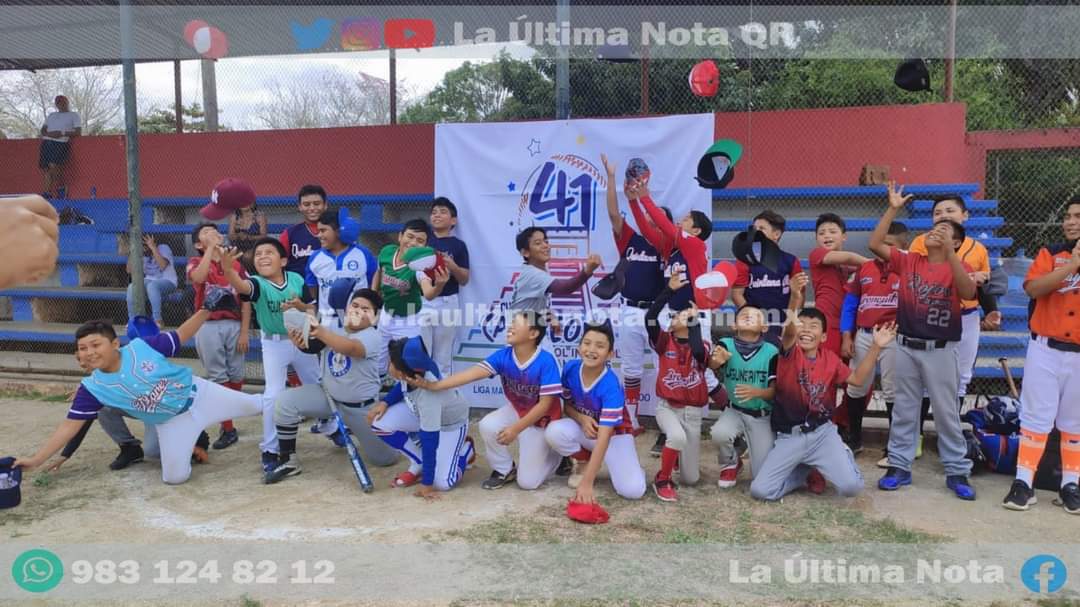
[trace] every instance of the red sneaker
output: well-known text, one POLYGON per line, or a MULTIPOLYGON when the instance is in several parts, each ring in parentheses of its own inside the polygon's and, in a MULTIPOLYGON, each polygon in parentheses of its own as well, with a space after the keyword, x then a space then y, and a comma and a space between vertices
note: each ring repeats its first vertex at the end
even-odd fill
POLYGON ((400 473, 393 479, 391 486, 397 488, 403 488, 413 486, 421 480, 421 476, 410 471, 407 470, 400 473))
POLYGON ((826 481, 822 474, 815 468, 809 474, 807 478, 807 490, 816 495, 820 495, 823 494, 826 488, 826 481))
POLYGON ((678 500, 677 489, 674 483, 670 480, 655 480, 653 484, 654 492, 661 501, 670 502, 675 502, 678 500))
POLYGON ((742 467, 742 460, 739 458, 735 464, 730 464, 722 468, 718 482, 718 487, 722 489, 734 487, 736 485, 736 481, 738 474, 742 467))

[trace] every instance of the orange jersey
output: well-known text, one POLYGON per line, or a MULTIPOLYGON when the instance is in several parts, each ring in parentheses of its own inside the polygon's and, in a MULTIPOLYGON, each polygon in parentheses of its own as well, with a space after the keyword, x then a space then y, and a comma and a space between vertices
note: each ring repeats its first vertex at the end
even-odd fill
MULTIPOLYGON (((1067 276, 1055 290, 1048 294, 1033 300, 1033 309, 1029 321, 1030 330, 1040 336, 1075 344, 1080 344, 1080 273, 1074 272, 1067 276)), ((1075 242, 1055 245, 1041 249, 1026 275, 1025 282, 1044 276, 1054 270, 1070 263, 1075 242)))
MULTIPOLYGON (((971 272, 984 272, 988 273, 991 271, 988 252, 983 244, 966 236, 957 254, 964 263, 971 268, 971 272)), ((928 255, 925 243, 925 234, 919 234, 912 242, 909 248, 909 252, 928 255)), ((967 310, 976 309, 979 305, 977 299, 962 300, 962 309, 967 310)))

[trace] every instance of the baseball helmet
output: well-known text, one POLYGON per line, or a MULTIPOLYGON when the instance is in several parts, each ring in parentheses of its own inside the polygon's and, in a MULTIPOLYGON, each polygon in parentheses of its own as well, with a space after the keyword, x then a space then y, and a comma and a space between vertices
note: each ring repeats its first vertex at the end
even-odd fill
POLYGON ((357 280, 355 278, 341 277, 334 280, 330 287, 328 294, 328 302, 333 310, 344 310, 347 308, 353 293, 356 289, 357 280))
POLYGON ((135 316, 128 321, 127 328, 127 335, 130 341, 139 338, 145 339, 159 334, 160 330, 157 324, 152 318, 144 316, 135 316))
POLYGON ((339 240, 346 245, 356 243, 360 235, 360 224, 351 217, 347 208, 343 207, 338 211, 339 229, 339 240))

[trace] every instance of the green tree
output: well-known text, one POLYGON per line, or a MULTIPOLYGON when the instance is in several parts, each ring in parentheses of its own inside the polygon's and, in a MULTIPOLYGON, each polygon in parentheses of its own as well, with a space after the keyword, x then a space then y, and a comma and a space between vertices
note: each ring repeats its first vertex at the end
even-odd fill
MULTIPOLYGON (((176 129, 175 104, 168 109, 156 108, 139 117, 139 132, 144 133, 174 133, 176 129)), ((190 105, 181 107, 181 115, 183 132, 205 132, 205 113, 199 103, 195 102, 190 105)))

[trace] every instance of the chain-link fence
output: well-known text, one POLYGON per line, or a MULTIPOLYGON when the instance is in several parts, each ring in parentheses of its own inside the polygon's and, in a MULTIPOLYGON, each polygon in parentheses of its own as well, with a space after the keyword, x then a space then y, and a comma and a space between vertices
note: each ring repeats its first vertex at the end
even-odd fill
MULTIPOLYGON (((374 196, 378 201, 346 201, 354 216, 369 218, 362 242, 374 251, 391 240, 402 220, 425 216, 430 195, 430 136, 420 129, 386 125, 555 119, 561 94, 567 95, 570 118, 611 117, 719 112, 717 135, 727 125, 738 125, 751 157, 791 140, 824 142, 784 157, 791 167, 750 164, 739 193, 715 201, 714 257, 728 258, 730 237, 760 209, 772 207, 790 219, 784 246, 804 259, 815 239, 811 220, 824 210, 838 212, 853 224, 847 247, 864 251, 870 223, 880 214, 882 198, 854 191, 825 195, 811 189, 820 186, 858 187, 861 166, 879 161, 872 154, 853 164, 851 149, 888 148, 882 141, 898 136, 887 123, 837 139, 835 132, 870 107, 921 106, 950 97, 964 110, 931 125, 923 135, 928 149, 970 131, 1062 128, 1060 138, 1041 137, 1033 131, 1026 148, 989 149, 981 168, 933 172, 933 183, 960 184, 967 199, 997 202, 972 207, 973 234, 987 240, 992 259, 1031 256, 1040 245, 1059 239, 1062 204, 1080 193, 1080 158, 1075 147, 1064 147, 1079 125, 1080 62, 1071 57, 1023 49, 965 2, 956 26, 957 58, 953 64, 940 58, 949 34, 948 4, 928 7, 920 18, 906 11, 912 3, 898 2, 865 7, 834 7, 815 16, 812 7, 800 7, 801 21, 770 21, 762 7, 741 7, 735 17, 725 18, 732 43, 665 55, 656 48, 621 51, 609 38, 575 46, 564 64, 551 44, 452 44, 439 21, 439 48, 360 52, 371 24, 358 18, 354 28, 327 7, 326 18, 298 7, 288 43, 305 54, 139 63, 137 70, 140 131, 165 134, 177 131, 176 100, 181 99, 180 135, 143 140, 143 221, 146 232, 172 252, 178 288, 163 295, 164 323, 175 326, 191 312, 191 292, 184 277, 197 210, 217 173, 200 158, 200 150, 223 150, 244 165, 257 166, 263 154, 293 154, 294 173, 276 181, 273 191, 258 192, 270 236, 300 219, 292 196, 312 175, 338 171, 331 196, 374 196), (380 162, 348 163, 347 156, 373 141, 421 166, 412 177, 385 177, 412 169, 380 162), (901 58, 927 56, 929 90, 913 92, 898 88, 893 78, 901 58), (686 82, 692 66, 703 58, 712 58, 719 67, 719 90, 714 97, 695 97, 686 82), (216 106, 218 132, 279 131, 243 141, 202 133, 214 129, 204 112, 216 106), (339 134, 333 154, 315 153, 334 139, 322 127, 390 127, 339 134), (791 191, 790 180, 769 181, 789 170, 802 175, 819 171, 822 180, 800 179, 804 192, 791 191), (799 110, 851 107, 850 114, 798 114, 799 110), (745 24, 766 23, 761 46, 745 24), (559 73, 568 70, 568 89, 559 89, 559 73), (787 191, 749 192, 783 186, 787 191), (345 159, 327 168, 327 158, 345 159)), ((83 119, 83 136, 75 141, 66 191, 54 201, 66 214, 60 268, 48 282, 6 292, 0 334, 5 350, 70 353, 72 325, 95 317, 127 322, 125 258, 129 243, 123 143, 119 138, 88 139, 123 132, 118 66, 0 73, 1 156, 37 159, 35 138, 56 93, 66 93, 83 119)), ((573 7, 581 20, 668 19, 686 25, 717 7, 573 7)), ((5 174, 0 190, 37 190, 38 176, 5 174)), ((918 227, 930 221, 928 206, 914 206, 906 219, 918 227)), ((1017 310, 1006 333, 1023 333, 1023 317, 1017 310)), ((888 176, 905 182, 905 166, 893 164, 888 176)), ((476 40, 480 29, 470 20, 462 36, 476 40)), ((1027 31, 1043 22, 1026 18, 1018 30, 1027 31)), ((235 36, 230 42, 238 49, 250 43, 235 36)), ((266 36, 287 36, 283 26, 266 36)), ((1050 26, 1037 40, 1055 36, 1050 26)), ((32 174, 37 163, 21 163, 32 174)))

